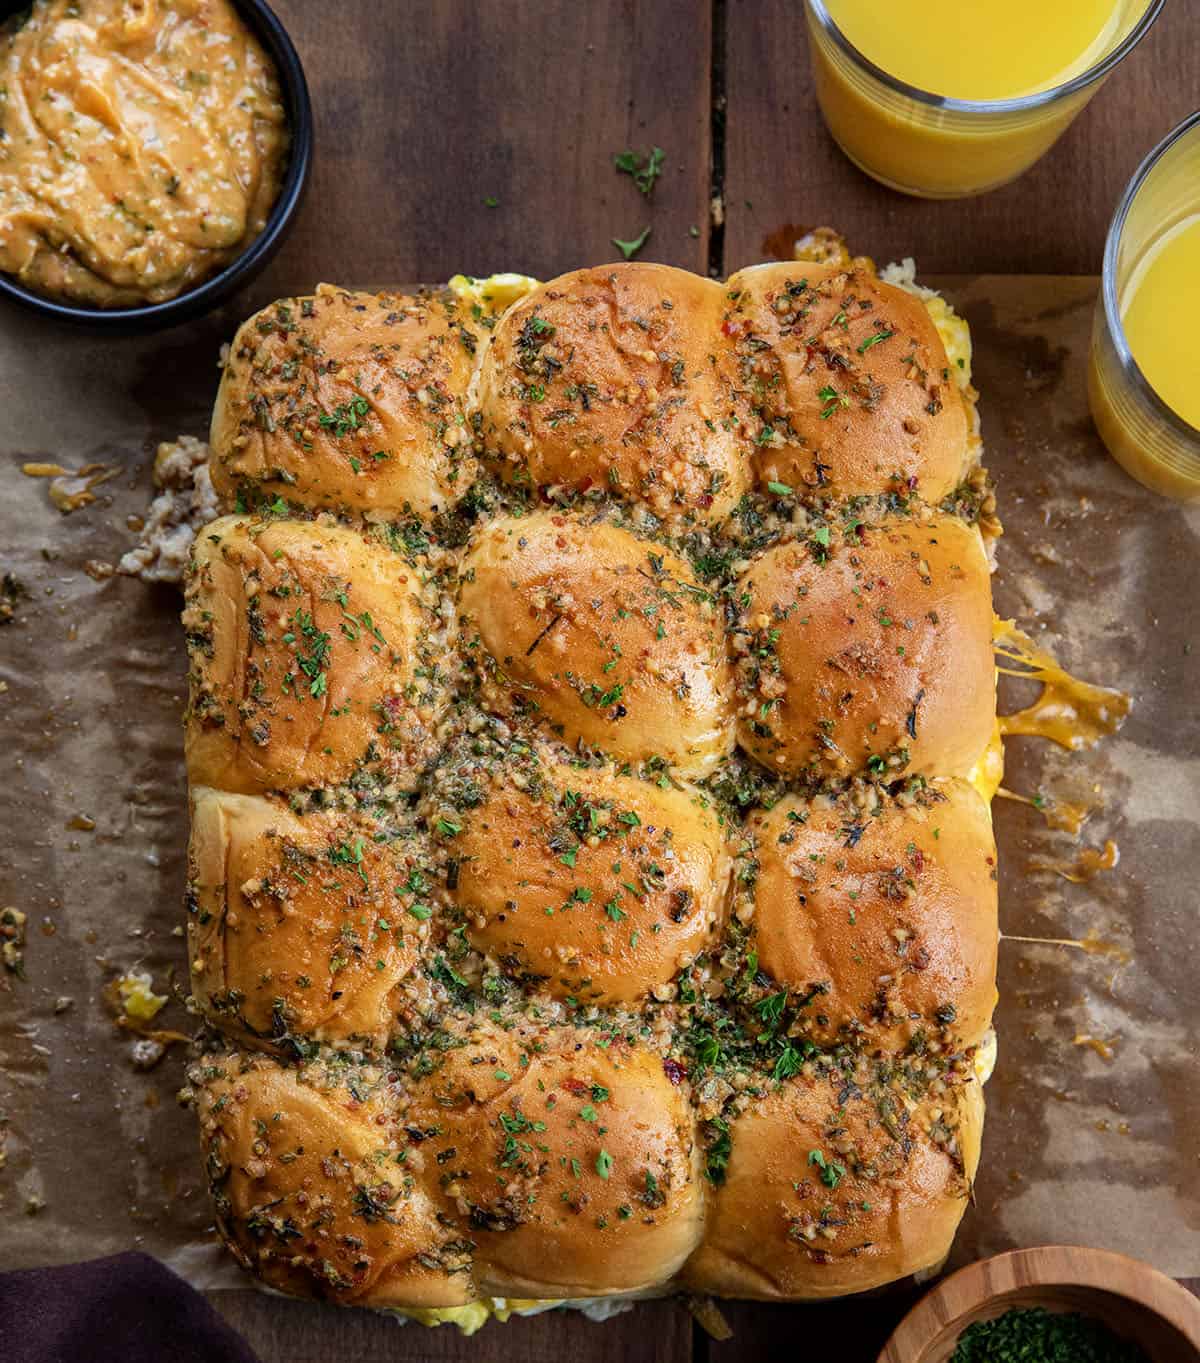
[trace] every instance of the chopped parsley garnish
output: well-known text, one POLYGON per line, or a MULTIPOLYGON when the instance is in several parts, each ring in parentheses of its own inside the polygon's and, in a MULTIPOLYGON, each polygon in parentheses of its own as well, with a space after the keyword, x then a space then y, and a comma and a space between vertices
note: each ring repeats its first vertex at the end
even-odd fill
POLYGON ((328 855, 329 860, 335 864, 351 866, 356 870, 364 885, 369 883, 367 874, 363 866, 363 854, 365 843, 365 838, 359 836, 330 848, 328 855))
POLYGON ((634 257, 642 248, 651 234, 652 228, 647 226, 640 235, 629 241, 613 238, 612 242, 621 252, 624 259, 628 261, 634 257))
POLYGON ((319 415, 318 424, 323 428, 332 431, 335 436, 342 437, 360 429, 362 418, 367 416, 371 410, 369 401, 361 396, 356 396, 350 402, 337 406, 332 413, 319 415))
POLYGON ((827 1159, 821 1150, 814 1149, 809 1152, 808 1159, 808 1165, 818 1167, 821 1182, 830 1189, 836 1189, 846 1174, 846 1168, 841 1164, 827 1159))
POLYGON ((614 166, 620 172, 630 175, 638 189, 644 195, 649 196, 652 192, 656 181, 661 174, 665 155, 662 148, 655 146, 644 159, 632 150, 627 150, 614 156, 614 166))
POLYGON ((892 337, 895 333, 890 330, 881 330, 868 337, 861 342, 857 348, 857 353, 862 354, 875 345, 892 337))

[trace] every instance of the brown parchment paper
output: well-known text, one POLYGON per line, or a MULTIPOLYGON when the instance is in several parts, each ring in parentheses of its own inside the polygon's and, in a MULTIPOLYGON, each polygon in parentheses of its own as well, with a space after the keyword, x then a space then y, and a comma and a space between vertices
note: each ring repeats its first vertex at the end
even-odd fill
MULTIPOLYGON (((1035 810, 998 800, 1003 931, 1023 936, 1102 939, 1131 958, 1008 941, 1001 946, 998 1068, 989 1086, 983 1168, 954 1254, 957 1260, 1038 1242, 1076 1242, 1121 1249, 1178 1276, 1200 1275, 1200 1068, 1195 1017, 1200 969, 1200 638, 1200 508, 1187 511, 1144 492, 1107 459, 1087 420, 1084 367, 1095 280, 984 276, 943 282, 972 325, 988 462, 997 477, 1006 534, 999 547, 996 604, 1083 676, 1133 691, 1137 703, 1120 736, 1076 757, 1031 739, 1009 741, 1007 786, 1097 802, 1083 841, 1118 840, 1121 864, 1082 887, 1027 866, 1070 853, 1068 837, 1044 829, 1035 810), (1111 1060, 1074 1040, 1085 1035, 1106 1043, 1111 1060)), ((148 506, 154 445, 179 433, 204 434, 217 379, 216 352, 239 318, 228 313, 164 338, 100 340, 6 313, 0 317, 0 570, 14 573, 31 592, 0 632, 0 901, 28 914, 27 979, 0 978, 0 1109, 6 1161, 0 1172, 0 1266, 23 1266, 79 1259, 136 1246, 159 1255, 201 1287, 243 1285, 213 1246, 192 1117, 178 1106, 186 1049, 176 1045, 152 1072, 136 1071, 103 997, 105 985, 133 964, 151 969, 158 992, 179 992, 155 1024, 187 1030, 182 902, 186 816, 180 726, 186 674, 176 592, 118 577, 97 581, 83 570, 89 561, 114 564, 135 539, 125 520, 148 506), (50 503, 45 482, 21 475, 26 460, 117 466, 96 504, 64 518, 50 503), (69 826, 81 814, 96 822, 92 832, 69 826)))

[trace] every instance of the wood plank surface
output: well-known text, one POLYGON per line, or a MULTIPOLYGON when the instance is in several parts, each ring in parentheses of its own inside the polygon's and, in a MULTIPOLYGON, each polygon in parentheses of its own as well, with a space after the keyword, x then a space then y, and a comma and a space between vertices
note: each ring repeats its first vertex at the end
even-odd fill
POLYGON ((277 0, 275 8, 294 39, 305 66, 316 116, 314 172, 300 220, 256 295, 271 296, 310 288, 318 279, 377 284, 514 270, 547 278, 571 268, 617 258, 612 238, 632 239, 651 226, 646 255, 703 272, 708 260, 710 0, 592 0, 582 5, 529 0, 441 0, 418 4, 384 0, 344 0, 332 6, 307 0, 277 0), (649 198, 613 167, 613 154, 655 145, 668 152, 662 174, 649 198))
POLYGON ((832 225, 850 238, 853 249, 885 260, 913 254, 923 272, 1098 274, 1107 228, 1128 179, 1145 154, 1173 127, 1200 106, 1200 5, 1193 0, 1169 0, 1155 27, 1113 75, 1052 151, 1015 183, 978 198, 938 202, 915 199, 887 190, 855 168, 832 141, 821 119, 810 77, 807 39, 800 0, 726 0, 725 17, 727 123, 725 157, 725 270, 733 270, 763 258, 765 243, 786 224, 832 225))
POLYGON ((403 1325, 371 1312, 281 1300, 250 1292, 208 1293, 209 1300, 258 1352, 263 1363, 357 1363, 360 1359, 392 1363, 683 1363, 693 1357, 693 1322, 682 1303, 667 1301, 646 1303, 608 1322, 594 1323, 575 1312, 553 1312, 488 1325, 469 1338, 451 1326, 428 1329, 418 1325, 403 1325))

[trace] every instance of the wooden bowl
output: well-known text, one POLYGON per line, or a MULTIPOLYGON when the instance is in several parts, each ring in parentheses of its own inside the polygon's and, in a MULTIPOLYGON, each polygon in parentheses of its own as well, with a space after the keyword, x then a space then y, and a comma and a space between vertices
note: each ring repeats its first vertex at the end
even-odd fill
POLYGON ((1144 1263, 1113 1252, 1070 1246, 1049 1246, 1006 1253, 963 1267, 923 1298, 902 1321, 879 1356, 878 1363, 949 1363, 961 1332, 975 1321, 994 1318, 1013 1307, 1040 1306, 1052 1311, 1076 1311, 1102 1321, 1116 1333, 1141 1345, 1151 1363, 1198 1363, 1200 1359, 1200 1301, 1176 1282, 1144 1263))

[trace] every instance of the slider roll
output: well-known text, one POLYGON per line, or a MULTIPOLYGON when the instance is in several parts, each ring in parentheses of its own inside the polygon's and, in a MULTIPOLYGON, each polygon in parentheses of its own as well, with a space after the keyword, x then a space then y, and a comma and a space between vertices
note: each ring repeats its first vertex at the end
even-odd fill
POLYGON ((968 414, 931 315, 915 294, 885 283, 860 265, 783 262, 744 269, 727 280, 724 329, 737 351, 741 380, 754 411, 755 472, 758 485, 781 484, 835 498, 889 494, 936 505, 959 484, 967 470, 968 414))
POLYGON ((633 763, 662 758, 682 777, 707 776, 733 746, 733 682, 720 612, 713 596, 699 585, 687 563, 661 545, 604 522, 590 523, 576 515, 541 512, 525 517, 485 521, 464 559, 460 606, 465 644, 481 673, 483 703, 499 712, 532 716, 570 747, 579 744, 633 763))
POLYGON ((463 315, 452 294, 417 296, 357 293, 322 285, 313 296, 278 301, 245 321, 233 340, 224 368, 210 430, 213 486, 228 506, 238 499, 249 509, 280 499, 292 507, 338 509, 389 517, 426 516, 450 509, 472 484, 476 467, 464 401, 479 341, 479 329, 463 315))
POLYGON ((927 521, 889 520, 874 526, 854 522, 829 531, 828 541, 791 542, 765 551, 739 582, 740 615, 733 644, 739 653, 740 742, 745 750, 781 777, 810 783, 862 773, 899 775, 906 770, 966 777, 987 748, 995 723, 995 673, 988 564, 979 532, 951 518, 935 517, 927 521))
POLYGON ((957 319, 848 258, 753 267, 720 284, 657 264, 606 264, 535 286, 461 280, 446 294, 372 295, 331 288, 266 307, 237 332, 212 418, 213 480, 227 513, 197 534, 183 612, 191 665, 185 740, 191 802, 187 927, 193 1003, 207 1025, 190 1077, 219 1231, 239 1262, 278 1291, 462 1322, 563 1300, 680 1292, 793 1302, 867 1291, 941 1264, 967 1205, 978 1161, 996 989, 996 853, 987 801, 998 780, 990 581, 970 384, 957 382, 940 338, 957 319))
POLYGON ((193 996, 208 1018, 228 1034, 250 1045, 301 1055, 316 1042, 354 1045, 383 1053, 393 1024, 392 995, 419 959, 421 929, 399 902, 393 888, 409 874, 404 844, 378 844, 369 822, 321 811, 299 819, 280 802, 198 788, 193 791, 189 867, 188 924, 193 996))
POLYGON ((536 289, 503 316, 483 357, 479 383, 482 434, 488 458, 501 476, 517 488, 556 489, 579 496, 601 492, 672 521, 712 523, 728 515, 750 483, 745 404, 737 377, 735 356, 721 327, 724 292, 719 284, 667 266, 637 263, 574 271, 536 289))
POLYGON ((185 738, 190 782, 249 795, 337 784, 370 759, 397 776, 423 760, 439 705, 438 666, 444 652, 446 625, 424 606, 418 572, 396 554, 341 526, 232 515, 210 523, 197 537, 186 588, 184 619, 190 658, 190 697, 185 738))

